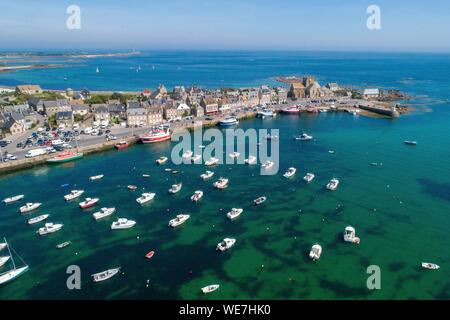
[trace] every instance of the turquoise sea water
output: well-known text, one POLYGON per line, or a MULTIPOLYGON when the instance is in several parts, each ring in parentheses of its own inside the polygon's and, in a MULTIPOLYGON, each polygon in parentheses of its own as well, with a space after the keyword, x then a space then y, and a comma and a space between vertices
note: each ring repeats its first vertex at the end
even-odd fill
MULTIPOLYGON (((16 213, 20 204, 0 206, 0 235, 5 236, 30 266, 30 271, 18 279, 0 288, 0 299, 64 298, 109 299, 128 298, 157 299, 450 299, 449 265, 450 159, 450 104, 450 57, 442 55, 389 55, 353 54, 335 59, 323 54, 305 61, 298 57, 299 65, 309 65, 305 70, 324 79, 336 79, 342 83, 369 83, 384 87, 395 87, 415 95, 416 112, 394 120, 368 118, 341 113, 279 117, 265 120, 257 119, 241 122, 240 128, 275 128, 280 130, 280 173, 274 176, 260 176, 258 167, 223 165, 214 169, 216 176, 227 176, 231 185, 224 191, 213 190, 212 181, 204 182, 198 177, 206 168, 200 165, 181 165, 177 176, 155 165, 154 160, 162 155, 169 155, 173 144, 139 145, 120 152, 112 151, 85 157, 82 161, 53 167, 45 166, 0 177, 0 198, 23 193, 28 201, 43 202, 42 208, 31 216, 50 212, 52 221, 66 224, 61 232, 45 237, 35 235, 37 227, 24 224, 27 218, 16 213), (100 196, 102 206, 116 206, 117 212, 113 217, 126 217, 137 221, 137 226, 131 230, 112 232, 109 227, 114 218, 96 222, 91 215, 96 209, 81 211, 75 202, 66 204, 62 198, 69 190, 60 187, 64 182, 86 190, 86 196, 100 196), (66 266, 78 264, 82 271, 82 290, 66 290, 66 266), (381 290, 371 291, 366 288, 366 267, 379 264, 382 272, 381 290), (89 275, 115 266, 122 266, 123 274, 101 284, 92 284, 89 275), (139 208, 135 200, 139 193, 126 190, 128 183, 158 194, 152 203, 139 208), (360 246, 343 243, 342 232, 347 225, 353 225, 361 239, 360 246), (180 212, 191 213, 191 219, 176 231, 166 227, 169 220, 180 212), (218 254, 214 246, 225 237, 235 237, 237 242, 230 252, 218 254), (307 258, 311 245, 318 241, 324 249, 321 260, 314 264, 307 258), (238 220, 231 222, 224 216, 231 207, 242 207, 245 211, 238 220), (307 143, 293 142, 292 136, 303 131, 313 134, 316 140, 307 143), (200 293, 200 287, 219 282, 221 289, 208 297, 200 293), (325 191, 325 184, 334 176, 342 181, 336 192, 325 191), (183 191, 171 197, 166 190, 175 182, 183 182, 183 191), (442 266, 437 272, 420 269, 421 261, 433 262, 442 266), (198 189, 205 191, 204 199, 197 205, 188 198, 198 189), (289 180, 281 175, 290 165, 298 168, 296 178, 289 180), (252 200, 265 193, 269 198, 263 206, 253 207, 252 200), (301 179, 306 172, 314 172, 317 178, 308 186, 301 179), (69 240, 73 242, 72 246, 59 250, 54 245, 69 240), (88 176, 105 173, 102 181, 89 182, 88 176), (405 139, 418 140, 418 146, 412 147, 402 144, 405 139), (143 256, 150 250, 157 251, 152 260, 146 260, 143 256), (151 179, 141 178, 142 173, 150 173, 151 179), (384 166, 369 166, 373 162, 382 162, 384 166), (334 148, 335 154, 327 153, 334 148)), ((236 72, 235 77, 241 85, 250 77, 236 72)), ((197 78, 220 84, 198 74, 197 78)), ((254 53, 255 60, 264 53, 254 53)))

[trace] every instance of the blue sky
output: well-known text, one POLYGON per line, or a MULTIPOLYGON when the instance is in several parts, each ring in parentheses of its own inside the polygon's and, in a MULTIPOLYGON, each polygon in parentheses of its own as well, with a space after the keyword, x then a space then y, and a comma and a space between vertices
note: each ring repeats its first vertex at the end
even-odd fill
POLYGON ((0 49, 6 50, 35 49, 84 49, 101 50, 124 49, 184 49, 293 50, 361 51, 417 51, 450 52, 450 0, 417 1, 389 0, 308 0, 125 0, 52 0, 1 0, 0 5, 0 49), (381 30, 371 31, 366 28, 366 9, 371 3, 381 7, 381 30), (81 9, 81 30, 67 30, 66 25, 66 7, 76 3, 81 9))

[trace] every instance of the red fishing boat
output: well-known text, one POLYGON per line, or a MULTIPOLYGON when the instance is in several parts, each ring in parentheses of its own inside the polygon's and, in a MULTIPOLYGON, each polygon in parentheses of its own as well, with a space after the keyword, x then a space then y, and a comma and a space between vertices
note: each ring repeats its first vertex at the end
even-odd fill
POLYGON ((141 142, 145 144, 154 143, 172 139, 171 138, 171 134, 169 130, 167 129, 155 129, 150 131, 150 132, 139 136, 141 142))
POLYGON ((121 141, 113 147, 116 148, 114 149, 121 150, 127 148, 128 148, 129 145, 127 141, 121 141))
POLYGON ((148 252, 145 256, 145 258, 150 259, 154 256, 155 252, 153 251, 148 252))

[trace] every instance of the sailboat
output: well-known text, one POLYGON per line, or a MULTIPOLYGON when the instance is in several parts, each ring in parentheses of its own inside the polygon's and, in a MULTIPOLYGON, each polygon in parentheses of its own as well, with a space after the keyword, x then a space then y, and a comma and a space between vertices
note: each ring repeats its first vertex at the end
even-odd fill
POLYGON ((29 267, 17 253, 9 245, 6 240, 6 238, 4 238, 4 243, 5 243, 8 250, 9 256, 13 265, 13 268, 8 271, 4 272, 0 274, 0 285, 8 282, 11 281, 20 276, 29 270, 29 267), (24 266, 18 268, 15 263, 14 259, 11 252, 11 248, 13 250, 22 262, 23 262, 24 266))
POLYGON ((98 74, 100 72, 98 66, 96 69, 96 73, 98 74))

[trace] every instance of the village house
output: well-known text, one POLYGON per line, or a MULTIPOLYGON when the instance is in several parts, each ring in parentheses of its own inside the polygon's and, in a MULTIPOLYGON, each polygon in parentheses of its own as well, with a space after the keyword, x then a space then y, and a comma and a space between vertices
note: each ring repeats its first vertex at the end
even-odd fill
POLYGON ((259 91, 258 89, 250 88, 245 88, 247 89, 242 89, 241 92, 242 99, 244 104, 249 107, 254 107, 258 105, 259 103, 259 91))
POLYGON ((198 105, 195 105, 191 107, 191 114, 196 117, 203 117, 205 113, 204 114, 204 110, 202 106, 198 105))
POLYGON ((275 102, 279 104, 282 104, 287 103, 288 96, 288 92, 285 88, 281 87, 277 87, 279 88, 276 88, 276 95, 275 102))
POLYGON ((56 124, 59 126, 63 125, 64 126, 68 127, 73 125, 74 120, 73 113, 72 111, 61 111, 63 112, 58 112, 55 114, 56 124))
POLYGON ((21 134, 25 132, 26 130, 24 124, 24 117, 19 114, 7 114, 2 116, 3 120, 2 129, 5 131, 9 131, 12 135, 21 134))
POLYGON ((171 98, 174 100, 176 100, 186 102, 187 96, 188 96, 183 86, 175 86, 171 94, 171 98))
POLYGON ((325 86, 329 89, 334 92, 339 90, 339 87, 337 83, 329 83, 325 86))
POLYGON ((108 109, 108 105, 104 104, 94 104, 90 107, 92 108, 92 112, 94 116, 94 120, 97 121, 110 121, 110 114, 108 109))
POLYGON ((206 96, 204 97, 203 97, 200 103, 200 104, 204 109, 204 111, 206 115, 210 115, 217 114, 218 112, 218 103, 216 99, 210 96, 206 96))
POLYGON ((320 97, 321 96, 320 85, 316 82, 314 82, 307 87, 305 91, 306 92, 306 96, 312 99, 315 99, 320 97))
POLYGON ((151 92, 150 99, 154 99, 157 100, 165 98, 168 96, 168 92, 165 86, 161 84, 157 87, 159 88, 152 93, 151 92))
POLYGON ((127 101, 127 110, 130 109, 140 108, 142 107, 139 101, 135 100, 131 100, 127 101))
POLYGON ((380 90, 377 88, 374 88, 370 89, 365 89, 363 92, 363 98, 367 100, 372 99, 376 99, 380 97, 380 90))
POLYGON ((162 123, 163 123, 163 111, 161 107, 159 106, 150 106, 147 110, 147 125, 152 126, 156 126, 162 123))
POLYGON ((149 98, 151 95, 152 91, 149 89, 145 89, 141 92, 141 96, 149 98))
POLYGON ((16 91, 17 93, 26 94, 41 94, 43 91, 39 85, 20 85, 16 86, 16 91))
POLYGON ((76 105, 72 105, 72 112, 74 116, 76 115, 83 116, 83 117, 87 115, 88 114, 90 109, 89 105, 83 104, 74 104, 76 105))
POLYGON ((168 120, 168 121, 176 119, 178 116, 178 111, 175 105, 169 103, 165 105, 163 109, 164 119, 168 120))
POLYGON ((185 103, 178 103, 177 110, 177 115, 181 117, 190 115, 190 107, 185 103))
POLYGON ((186 103, 191 106, 198 105, 199 105, 201 101, 205 94, 204 92, 201 88, 193 86, 194 87, 190 87, 186 92, 187 92, 187 97, 185 100, 186 103))
POLYGON ((231 112, 231 108, 230 106, 228 97, 224 96, 219 101, 218 105, 218 109, 221 114, 227 114, 231 112))
POLYGON ((34 97, 30 97, 27 102, 30 107, 37 112, 42 114, 45 112, 44 105, 44 100, 34 97))
POLYGON ((137 107, 127 109, 127 125, 130 127, 146 126, 147 124, 147 110, 141 106, 137 107))
POLYGON ((56 99, 58 100, 54 100, 44 101, 43 103, 45 112, 49 117, 57 113, 58 112, 71 111, 72 109, 71 105, 67 99, 56 99))
POLYGON ((117 101, 109 101, 109 103, 107 105, 108 111, 111 119, 116 119, 120 120, 122 119, 126 119, 127 114, 126 112, 126 108, 125 104, 123 104, 117 101))
POLYGON ((266 85, 262 85, 264 86, 261 86, 258 93, 259 103, 260 105, 264 105, 271 104, 272 102, 272 90, 266 85))

